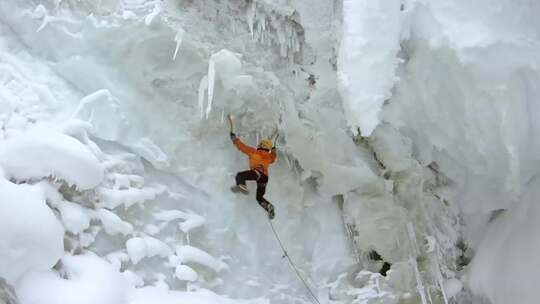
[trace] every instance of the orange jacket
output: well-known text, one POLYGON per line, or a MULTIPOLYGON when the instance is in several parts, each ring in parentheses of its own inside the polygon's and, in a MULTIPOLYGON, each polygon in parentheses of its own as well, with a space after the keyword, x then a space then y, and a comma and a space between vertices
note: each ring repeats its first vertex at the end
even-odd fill
POLYGON ((269 165, 275 162, 277 158, 277 155, 275 149, 272 149, 270 153, 264 150, 259 150, 249 146, 243 143, 240 139, 237 138, 233 140, 234 145, 242 152, 246 154, 249 157, 250 167, 251 170, 257 170, 263 173, 268 176, 268 169, 269 165))

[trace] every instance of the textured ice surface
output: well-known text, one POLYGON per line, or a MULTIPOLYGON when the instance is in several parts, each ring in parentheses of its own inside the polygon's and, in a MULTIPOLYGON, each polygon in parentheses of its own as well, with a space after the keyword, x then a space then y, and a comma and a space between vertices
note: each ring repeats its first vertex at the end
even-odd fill
MULTIPOLYGON (((76 301, 72 292, 89 293, 88 303, 148 302, 239 303, 214 293, 240 298, 262 298, 252 302, 301 303, 308 301, 305 290, 285 261, 261 209, 252 197, 234 196, 228 190, 237 171, 246 169, 246 160, 230 144, 225 114, 233 114, 237 134, 252 146, 278 128, 280 161, 272 167, 266 196, 276 207, 275 226, 290 256, 320 298, 338 303, 448 303, 479 303, 470 290, 497 303, 509 303, 507 295, 522 294, 523 303, 530 303, 535 290, 532 285, 509 282, 504 278, 527 277, 524 266, 539 251, 534 244, 534 177, 538 171, 537 85, 539 5, 534 1, 388 1, 382 2, 350 1, 154 1, 132 0, 79 1, 0 1, 0 112, 4 175, 20 186, 5 181, 9 186, 40 190, 40 207, 30 211, 57 215, 67 231, 63 240, 70 255, 50 271, 58 255, 35 267, 49 271, 25 275, 22 303, 76 301), (387 278, 377 274, 384 261, 393 263, 387 278), (50 297, 35 299, 46 287, 51 289, 50 297), (110 295, 105 282, 119 287, 110 295), (46 135, 30 136, 38 128, 46 135), (464 265, 475 254, 471 268, 464 265), (502 269, 503 279, 493 273, 502 269)), ((24 256, 45 255, 46 243, 40 249, 22 252, 24 256)), ((538 266, 531 262, 529 282, 533 282, 538 266)), ((46 232, 30 229, 29 239, 46 232)), ((5 239, 10 239, 16 231, 7 230, 5 239)), ((21 272, 14 263, 13 277, 21 272)))
POLYGON ((392 96, 391 91, 396 81, 396 71, 399 63, 398 54, 403 33, 407 30, 402 9, 403 1, 397 0, 378 2, 343 0, 343 17, 342 34, 338 60, 338 72, 340 88, 344 103, 344 108, 349 126, 355 130, 359 128, 362 135, 369 136, 380 122, 380 112, 384 102, 392 96))

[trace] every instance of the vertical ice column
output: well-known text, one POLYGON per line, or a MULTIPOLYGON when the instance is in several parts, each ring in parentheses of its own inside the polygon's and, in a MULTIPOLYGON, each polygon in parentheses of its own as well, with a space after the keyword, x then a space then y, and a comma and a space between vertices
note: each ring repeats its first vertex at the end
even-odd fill
POLYGON ((176 44, 175 51, 173 56, 173 60, 176 60, 177 55, 180 47, 182 43, 184 38, 185 32, 183 29, 179 29, 176 34, 175 39, 176 44))
POLYGON ((242 64, 239 58, 240 55, 224 49, 212 55, 209 60, 208 74, 202 78, 200 83, 198 100, 201 113, 201 118, 208 118, 212 109, 214 97, 215 82, 218 77, 224 89, 228 90, 233 88, 240 74, 242 68, 242 64), (206 108, 204 110, 204 92, 206 88, 208 97, 206 108))
POLYGON ((208 71, 208 101, 206 111, 206 117, 207 119, 212 109, 212 106, 214 95, 215 80, 216 74, 216 60, 215 55, 216 54, 212 55, 209 62, 208 71))
POLYGON ((208 87, 208 78, 205 74, 201 80, 199 85, 198 96, 198 101, 200 112, 200 118, 202 119, 205 117, 204 112, 204 105, 205 91, 208 87))
POLYGON ((421 297, 422 304, 428 304, 426 297, 425 289, 423 285, 422 278, 418 268, 416 258, 418 254, 418 247, 416 241, 416 236, 413 225, 409 222, 407 225, 408 234, 410 239, 411 245, 411 250, 412 254, 410 257, 410 261, 413 268, 415 272, 415 276, 417 281, 417 289, 421 297))

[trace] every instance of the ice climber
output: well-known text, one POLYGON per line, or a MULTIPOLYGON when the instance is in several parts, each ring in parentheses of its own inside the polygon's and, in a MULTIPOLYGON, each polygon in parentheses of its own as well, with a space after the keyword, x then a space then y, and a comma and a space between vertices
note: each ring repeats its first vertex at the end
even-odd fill
POLYGON ((237 193, 250 194, 246 185, 246 181, 251 180, 256 181, 257 185, 256 195, 256 199, 260 206, 266 210, 270 219, 274 218, 274 206, 264 198, 268 181, 268 169, 269 165, 275 162, 277 158, 276 148, 273 144, 272 140, 266 138, 261 140, 257 148, 251 147, 245 144, 238 138, 236 136, 232 129, 232 121, 231 124, 231 131, 230 136, 233 143, 238 149, 249 157, 249 164, 250 170, 238 172, 236 176, 236 185, 230 188, 233 192, 237 193))

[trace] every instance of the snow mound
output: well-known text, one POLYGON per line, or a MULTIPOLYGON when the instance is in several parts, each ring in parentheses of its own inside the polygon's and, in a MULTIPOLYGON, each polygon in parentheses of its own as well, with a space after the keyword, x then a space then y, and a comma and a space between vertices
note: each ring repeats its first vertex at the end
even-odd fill
POLYGON ((269 304, 268 300, 259 299, 246 301, 229 299, 218 295, 206 289, 202 289, 192 292, 184 292, 163 290, 163 289, 156 287, 144 287, 136 290, 133 295, 132 300, 129 304, 146 304, 150 303, 155 304, 185 303, 196 304, 213 304, 217 303, 224 304, 237 304, 241 303, 262 304, 269 304))
POLYGON ((0 145, 0 166, 5 170, 6 176, 19 180, 28 180, 45 178, 51 175, 64 180, 71 185, 75 185, 81 189, 91 189, 100 184, 104 176, 104 170, 97 159, 87 147, 73 137, 47 130, 33 130, 5 140, 0 145))
POLYGON ((267 300, 257 300, 251 301, 235 300, 219 296, 203 288, 193 292, 170 291, 160 287, 144 287, 137 290, 134 286, 137 280, 132 273, 122 273, 117 271, 114 266, 91 254, 76 256, 67 256, 62 259, 62 265, 63 277, 51 270, 47 271, 30 273, 22 278, 15 287, 21 304, 71 304, 75 303, 84 304, 116 304, 120 303, 133 304, 151 303, 156 304, 175 303, 212 304, 216 303, 229 304, 249 303, 258 304, 267 304, 267 300))
POLYGON ((80 256, 65 256, 62 260, 62 264, 66 279, 62 278, 55 272, 51 270, 43 272, 34 272, 24 276, 20 282, 16 285, 16 290, 21 304, 33 303, 36 304, 71 304, 75 303, 84 304, 110 304, 127 303, 128 296, 128 292, 131 288, 128 280, 113 268, 114 267, 96 256, 88 254, 80 256))
POLYGON ((53 266, 64 253, 63 239, 65 234, 62 226, 53 213, 47 206, 42 192, 36 187, 25 185, 16 185, 4 180, 0 180, 0 221, 2 225, 0 232, 0 276, 12 284, 26 272, 32 270, 45 270, 53 266))

